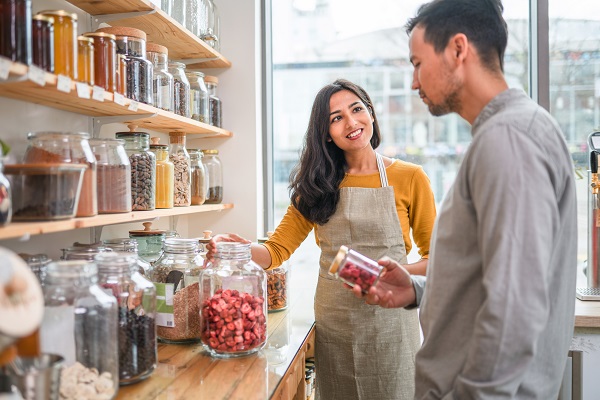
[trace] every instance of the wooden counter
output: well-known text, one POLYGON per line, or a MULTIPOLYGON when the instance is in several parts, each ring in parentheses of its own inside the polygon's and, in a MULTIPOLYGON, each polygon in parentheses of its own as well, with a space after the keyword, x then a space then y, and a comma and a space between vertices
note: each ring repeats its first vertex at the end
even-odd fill
POLYGON ((582 301, 576 298, 575 317, 575 328, 600 328, 600 301, 582 301))

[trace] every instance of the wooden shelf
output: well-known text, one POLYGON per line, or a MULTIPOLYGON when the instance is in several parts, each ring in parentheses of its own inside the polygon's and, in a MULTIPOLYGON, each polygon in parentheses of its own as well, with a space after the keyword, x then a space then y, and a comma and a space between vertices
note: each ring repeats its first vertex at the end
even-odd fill
POLYGON ((155 8, 153 4, 146 0, 105 0, 101 1, 95 0, 66 0, 72 4, 102 21, 103 16, 118 14, 149 11, 155 10, 149 14, 134 16, 123 15, 123 18, 107 21, 110 26, 132 27, 143 30, 147 35, 147 41, 165 46, 169 49, 169 58, 182 60, 189 59, 205 59, 192 67, 194 68, 231 68, 231 63, 219 53, 213 49, 168 15, 159 8, 155 8))
POLYGON ((232 137, 231 132, 153 107, 139 102, 136 110, 129 110, 131 100, 126 98, 123 105, 115 103, 113 93, 109 92, 104 92, 104 102, 92 99, 92 87, 87 86, 90 99, 79 97, 75 82, 71 82, 71 91, 67 93, 57 89, 58 76, 46 72, 44 87, 28 79, 28 67, 17 63, 12 63, 8 80, 4 81, 0 80, 0 96, 43 105, 54 108, 94 117, 108 117, 121 116, 132 117, 122 122, 135 124, 142 129, 148 129, 166 133, 173 131, 182 131, 188 134, 200 134, 204 137, 232 137), (150 118, 147 114, 156 114, 150 118))
POLYGON ((13 222, 4 227, 0 228, 0 240, 15 238, 19 238, 28 235, 37 235, 50 233, 61 232, 82 228, 87 228, 140 221, 153 219, 157 217, 165 217, 224 210, 233 208, 233 204, 211 204, 207 205, 184 207, 180 207, 169 209, 159 209, 152 211, 142 211, 114 214, 102 214, 92 217, 68 219, 70 220, 25 222, 13 222))

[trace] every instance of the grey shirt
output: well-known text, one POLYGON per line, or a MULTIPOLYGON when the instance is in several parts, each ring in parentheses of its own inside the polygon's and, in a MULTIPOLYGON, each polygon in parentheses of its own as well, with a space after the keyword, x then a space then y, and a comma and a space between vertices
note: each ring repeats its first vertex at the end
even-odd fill
MULTIPOLYGON (((452 186, 443 202, 434 230, 426 286, 421 305, 421 320, 425 340, 416 358, 416 399, 556 399, 562 376, 573 331, 576 278, 577 217, 573 165, 560 129, 548 113, 519 90, 509 89, 496 96, 477 117, 472 128, 473 139, 452 186)), ((423 281, 414 280, 418 289, 422 287, 423 281)))

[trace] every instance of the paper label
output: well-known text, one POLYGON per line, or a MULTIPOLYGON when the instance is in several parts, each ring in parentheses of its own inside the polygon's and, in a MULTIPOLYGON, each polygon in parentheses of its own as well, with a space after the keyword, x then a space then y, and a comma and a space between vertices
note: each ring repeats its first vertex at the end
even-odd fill
POLYGON ((28 79, 41 86, 45 86, 46 82, 45 75, 46 72, 40 68, 34 65, 29 66, 28 75, 28 79))
POLYGON ((76 86, 77 94, 79 98, 90 99, 90 90, 89 86, 85 83, 81 82, 76 82, 76 86))
POLYGON ((156 325, 164 327, 175 327, 173 302, 174 288, 174 284, 166 283, 154 283, 156 290, 157 305, 156 310, 156 325))
POLYGON ((8 78, 10 70, 12 63, 12 61, 7 58, 0 56, 0 78, 1 80, 5 80, 8 78))
POLYGON ((122 106, 125 106, 125 98, 122 94, 115 92, 114 95, 114 102, 122 106))
POLYGON ((105 89, 101 87, 97 86, 93 86, 92 93, 92 98, 97 101, 104 102, 104 97, 105 89))
POLYGON ((70 93, 71 89, 71 78, 68 77, 63 75, 58 75, 57 84, 57 90, 62 91, 60 92, 70 93))
POLYGON ((137 112, 139 103, 137 101, 133 101, 133 99, 129 105, 128 110, 135 112, 137 112))

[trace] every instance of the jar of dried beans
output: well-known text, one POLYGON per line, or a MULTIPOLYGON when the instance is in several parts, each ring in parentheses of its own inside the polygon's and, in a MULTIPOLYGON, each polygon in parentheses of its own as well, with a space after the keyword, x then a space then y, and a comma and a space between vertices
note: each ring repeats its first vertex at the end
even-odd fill
POLYGON ((149 149, 149 134, 142 132, 134 132, 135 126, 129 124, 130 132, 116 132, 116 138, 124 140, 125 144, 125 149, 131 165, 131 187, 132 209, 134 211, 155 210, 156 157, 149 149))
POLYGON ((174 167, 174 207, 189 206, 191 205, 191 176, 190 172, 191 166, 190 156, 187 151, 186 146, 186 135, 182 132, 169 132, 169 138, 170 142, 169 149, 169 158, 174 167))
POLYGON ((97 161, 97 175, 98 213, 119 213, 128 212, 132 210, 131 181, 131 164, 124 147, 124 141, 117 139, 90 139, 89 142, 97 161))
POLYGON ((24 157, 24 163, 40 163, 44 164, 53 163, 62 163, 85 164, 88 166, 84 173, 76 216, 79 217, 86 217, 98 215, 97 184, 97 162, 89 143, 89 134, 80 132, 37 132, 28 134, 28 145, 24 157))
POLYGON ((150 150, 156 155, 156 180, 155 201, 156 208, 174 208, 174 167, 173 163, 169 158, 169 146, 164 144, 159 144, 159 137, 152 137, 151 140, 150 150))
POLYGON ((218 204, 222 202, 223 198, 223 179, 222 164, 219 155, 219 151, 215 149, 210 149, 208 150, 202 150, 203 154, 202 162, 203 162, 208 180, 208 190, 205 203, 208 204, 218 204))
POLYGON ((267 337, 267 309, 266 296, 267 290, 266 275, 262 268, 251 260, 250 244, 231 242, 218 242, 214 263, 209 264, 202 274, 200 281, 201 321, 202 342, 211 355, 217 357, 232 357, 243 356, 257 352, 265 345, 267 337))
POLYGON ((198 241, 193 239, 169 238, 165 240, 163 255, 154 265, 149 277, 155 285, 157 292, 157 335, 161 341, 169 343, 180 343, 200 340, 199 278, 203 263, 199 253, 198 241))
POLYGON ((187 149, 190 156, 191 168, 191 205, 200 205, 204 204, 208 190, 208 180, 206 176, 206 171, 202 162, 203 154, 199 149, 187 149))
POLYGON ((64 358, 65 369, 61 372, 60 387, 60 394, 72 394, 64 398, 83 398, 85 392, 87 398, 114 398, 118 390, 119 381, 118 330, 118 308, 116 299, 102 290, 98 285, 98 273, 96 264, 86 261, 60 261, 51 263, 47 267, 46 285, 43 290, 45 303, 44 316, 40 331, 40 348, 43 353, 58 354, 64 358))
POLYGON ((101 253, 95 258, 98 268, 99 285, 107 292, 116 298, 118 307, 118 321, 119 381, 121 385, 125 385, 135 383, 149 377, 155 369, 157 362, 156 323, 156 291, 154 285, 138 272, 137 256, 130 253, 101 253))
MULTIPOLYGON (((289 292, 289 284, 290 280, 289 278, 290 272, 288 264, 288 261, 284 261, 280 266, 267 270, 266 269, 267 277, 267 295, 268 311, 271 312, 285 310, 288 306, 289 292)), ((266 243, 273 233, 270 230, 267 234, 267 238, 258 239, 258 244, 266 243)))
POLYGON ((376 261, 372 260, 356 251, 342 245, 332 263, 329 270, 329 274, 334 276, 350 286, 360 285, 363 293, 367 293, 370 287, 376 283, 383 269, 376 261))

